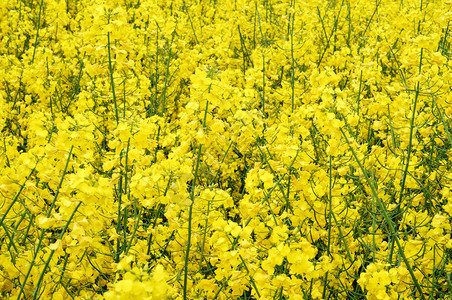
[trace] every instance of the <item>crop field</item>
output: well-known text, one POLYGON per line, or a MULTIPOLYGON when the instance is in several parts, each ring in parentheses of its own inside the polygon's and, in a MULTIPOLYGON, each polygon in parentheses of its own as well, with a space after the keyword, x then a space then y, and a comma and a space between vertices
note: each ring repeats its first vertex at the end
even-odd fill
POLYGON ((0 19, 0 299, 206 299, 294 299, 439 299, 452 297, 452 1, 448 0, 226 0, 1 0, 0 19))

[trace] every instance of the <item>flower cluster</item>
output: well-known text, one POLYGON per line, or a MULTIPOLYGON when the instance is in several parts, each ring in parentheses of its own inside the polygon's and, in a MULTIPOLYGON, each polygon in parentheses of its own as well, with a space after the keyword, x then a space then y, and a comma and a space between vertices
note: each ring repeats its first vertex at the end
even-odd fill
POLYGON ((452 262, 452 167, 450 155, 452 146, 452 1, 400 1, 260 0, 256 1, 176 0, 107 1, 3 0, 0 12, 0 297, 16 299, 370 299, 427 299, 450 297, 452 262))

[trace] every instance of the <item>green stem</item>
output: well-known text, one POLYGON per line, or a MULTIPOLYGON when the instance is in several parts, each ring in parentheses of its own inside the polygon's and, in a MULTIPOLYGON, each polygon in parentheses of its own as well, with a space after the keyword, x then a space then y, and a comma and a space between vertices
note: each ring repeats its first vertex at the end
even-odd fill
POLYGON ((29 63, 31 64, 35 63, 34 62, 36 52, 37 44, 38 46, 39 33, 41 22, 42 11, 43 5, 44 0, 41 0, 40 5, 38 21, 37 27, 36 38, 35 40, 33 53, 31 62, 29 63))
POLYGON ((188 218, 188 233, 187 244, 184 263, 184 274, 183 295, 183 299, 186 300, 188 299, 187 294, 188 269, 188 263, 191 244, 192 218, 193 207, 195 196, 195 191, 197 178, 201 155, 201 149, 202 145, 199 145, 198 150, 197 160, 195 168, 194 177, 192 184, 191 191, 190 195, 191 203, 189 207, 188 218))
POLYGON ((117 102, 115 91, 115 86, 114 82, 113 71, 111 55, 110 36, 110 32, 108 32, 107 35, 108 45, 107 43, 108 53, 109 70, 110 76, 110 82, 112 93, 115 111, 115 115, 116 123, 119 124, 119 116, 117 102))

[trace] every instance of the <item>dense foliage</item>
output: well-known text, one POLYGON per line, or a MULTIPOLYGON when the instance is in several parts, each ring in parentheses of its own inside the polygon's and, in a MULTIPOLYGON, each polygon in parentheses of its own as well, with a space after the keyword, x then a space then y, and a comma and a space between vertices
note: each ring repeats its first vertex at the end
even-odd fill
POLYGON ((452 206, 451 120, 452 116, 452 1, 392 0, 308 0, 223 1, 219 0, 2 0, 0 11, 0 297, 16 299, 376 299, 434 299, 452 296, 452 250, 451 228, 452 206))

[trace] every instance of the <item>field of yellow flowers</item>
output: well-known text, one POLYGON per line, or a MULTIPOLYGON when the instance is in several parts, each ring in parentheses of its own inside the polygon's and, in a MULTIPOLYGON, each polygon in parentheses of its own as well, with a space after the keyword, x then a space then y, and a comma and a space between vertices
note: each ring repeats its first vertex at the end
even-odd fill
POLYGON ((452 46, 452 0, 399 0, 229 0, 1 0, 0 15, 0 298, 13 299, 435 299, 452 297, 452 46))

